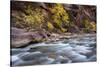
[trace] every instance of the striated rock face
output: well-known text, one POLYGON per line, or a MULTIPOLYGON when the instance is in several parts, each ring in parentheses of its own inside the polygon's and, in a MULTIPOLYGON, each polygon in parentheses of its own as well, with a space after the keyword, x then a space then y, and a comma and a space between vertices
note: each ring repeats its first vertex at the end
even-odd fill
POLYGON ((32 41, 32 37, 30 33, 27 33, 24 29, 12 28, 11 29, 11 47, 19 47, 24 46, 31 42, 32 41))
POLYGON ((12 27, 11 30, 11 47, 20 47, 25 46, 29 44, 31 42, 35 43, 40 42, 44 39, 42 38, 47 38, 45 37, 45 33, 37 32, 39 31, 31 32, 27 32, 26 30, 12 27))

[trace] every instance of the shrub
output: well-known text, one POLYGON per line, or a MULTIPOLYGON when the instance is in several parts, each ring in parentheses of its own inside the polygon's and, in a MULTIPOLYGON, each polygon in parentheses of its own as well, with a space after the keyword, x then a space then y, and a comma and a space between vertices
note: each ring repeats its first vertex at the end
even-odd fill
POLYGON ((83 23, 83 24, 85 27, 84 31, 87 32, 91 32, 96 31, 96 23, 94 22, 89 22, 89 20, 85 20, 83 23))
POLYGON ((52 31, 54 28, 54 26, 49 22, 47 22, 47 24, 48 30, 52 31))
POLYGON ((42 24, 44 21, 44 15, 42 13, 42 9, 38 8, 34 8, 33 10, 32 6, 29 5, 26 10, 26 12, 29 14, 25 16, 24 19, 25 23, 28 25, 30 26, 28 27, 34 28, 38 28, 36 27, 41 28, 42 24))
POLYGON ((56 26, 62 30, 63 30, 63 26, 67 24, 67 26, 69 22, 69 18, 68 14, 64 8, 62 4, 56 4, 51 8, 50 9, 52 14, 53 14, 51 18, 53 19, 53 21, 56 25, 56 26))

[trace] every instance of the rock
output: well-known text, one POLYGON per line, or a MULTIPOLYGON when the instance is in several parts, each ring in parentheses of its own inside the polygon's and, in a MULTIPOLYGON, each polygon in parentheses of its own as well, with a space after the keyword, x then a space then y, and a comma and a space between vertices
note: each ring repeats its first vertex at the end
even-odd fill
POLYGON ((32 37, 30 33, 27 33, 24 29, 14 28, 12 26, 11 31, 11 47, 18 47, 25 46, 26 45, 32 41, 32 37))
POLYGON ((44 41, 42 40, 48 37, 45 35, 48 35, 40 31, 28 32, 26 30, 12 27, 11 30, 11 47, 19 47, 26 46, 31 42, 36 43, 44 41))
POLYGON ((68 30, 69 32, 74 33, 78 33, 79 32, 79 28, 75 25, 71 25, 69 29, 68 30))

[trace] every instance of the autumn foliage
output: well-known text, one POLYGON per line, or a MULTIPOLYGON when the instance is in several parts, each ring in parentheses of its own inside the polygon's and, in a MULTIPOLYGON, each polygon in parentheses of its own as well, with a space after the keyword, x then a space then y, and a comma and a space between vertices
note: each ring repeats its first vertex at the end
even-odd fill
POLYGON ((43 30, 45 30, 49 32, 56 32, 60 33, 67 32, 76 33, 74 32, 81 33, 79 32, 88 33, 95 33, 96 31, 96 7, 91 5, 92 6, 84 5, 69 5, 57 3, 41 3, 27 2, 15 1, 11 1, 11 25, 14 27, 23 28, 28 30, 29 31, 40 30, 38 29, 43 30))

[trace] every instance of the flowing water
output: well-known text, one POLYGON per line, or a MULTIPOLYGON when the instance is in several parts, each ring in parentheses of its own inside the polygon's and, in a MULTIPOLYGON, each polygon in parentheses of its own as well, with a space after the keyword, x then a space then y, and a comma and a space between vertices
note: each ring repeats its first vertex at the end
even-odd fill
POLYGON ((22 48, 12 48, 11 51, 11 65, 14 66, 35 65, 53 64, 71 63, 82 62, 92 62, 96 61, 96 34, 85 34, 79 35, 75 34, 77 35, 71 35, 74 36, 66 39, 67 38, 63 38, 57 41, 53 42, 47 42, 35 44, 30 44, 29 46, 22 48))

